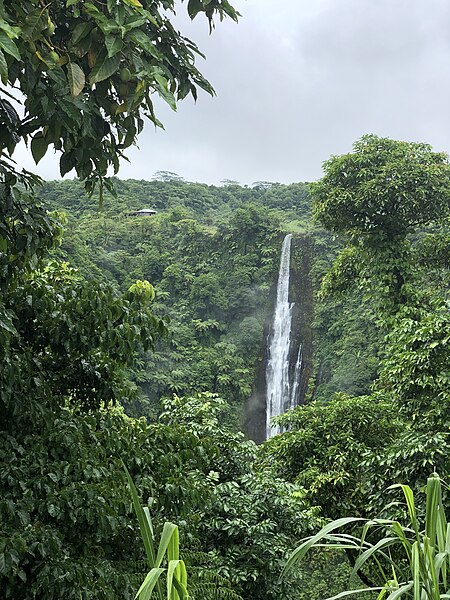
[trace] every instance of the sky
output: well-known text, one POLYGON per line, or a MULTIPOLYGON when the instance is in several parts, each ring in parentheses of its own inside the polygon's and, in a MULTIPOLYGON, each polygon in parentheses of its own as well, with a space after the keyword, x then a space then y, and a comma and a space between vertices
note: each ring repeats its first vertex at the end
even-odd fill
MULTIPOLYGON (((190 21, 185 14, 185 4, 180 5, 176 26, 187 36, 194 40, 208 59, 197 64, 213 85, 217 94, 213 99, 201 91, 197 103, 189 99, 180 103, 176 114, 160 102, 158 115, 166 127, 163 132, 148 122, 139 139, 139 147, 128 152, 130 163, 122 163, 120 178, 150 179, 157 170, 173 171, 187 180, 216 184, 228 178, 248 185, 261 180, 284 183, 318 180, 322 173, 322 163, 330 157, 351 151, 352 144, 363 135, 369 133, 401 140, 427 142, 439 151, 450 152, 450 1, 440 0, 234 0, 233 4, 242 15, 238 25, 230 20, 219 23, 210 37, 205 18, 190 21)), ((16 156, 18 163, 48 179, 59 178, 59 157, 50 151, 37 168, 22 147, 16 156)))

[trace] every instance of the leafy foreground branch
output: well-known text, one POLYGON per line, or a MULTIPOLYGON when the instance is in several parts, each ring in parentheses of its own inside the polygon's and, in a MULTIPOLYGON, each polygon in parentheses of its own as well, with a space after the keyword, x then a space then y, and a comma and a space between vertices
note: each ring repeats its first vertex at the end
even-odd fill
POLYGON ((398 485, 392 487, 401 487, 405 497, 410 525, 405 527, 397 521, 380 519, 370 520, 349 517, 338 519, 326 525, 315 535, 307 538, 290 556, 282 573, 282 579, 295 564, 302 560, 311 548, 358 549, 360 554, 354 565, 352 577, 365 567, 370 567, 372 576, 380 581, 380 586, 348 590, 327 599, 332 600, 359 593, 379 591, 377 600, 394 600, 402 597, 417 600, 439 600, 450 597, 448 578, 448 570, 450 566, 450 524, 448 524, 442 499, 442 483, 438 476, 434 475, 427 479, 426 494, 425 528, 421 530, 412 490, 408 485, 398 485), (346 526, 365 521, 361 537, 339 532, 346 526), (385 530, 385 536, 380 539, 378 532, 385 530), (368 540, 375 538, 374 543, 368 540))

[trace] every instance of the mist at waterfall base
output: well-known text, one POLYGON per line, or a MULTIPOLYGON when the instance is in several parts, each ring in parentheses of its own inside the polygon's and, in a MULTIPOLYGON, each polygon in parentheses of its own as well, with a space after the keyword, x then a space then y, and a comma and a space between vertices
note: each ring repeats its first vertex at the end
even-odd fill
POLYGON ((277 291, 272 329, 269 337, 268 358, 266 370, 266 440, 283 430, 279 425, 272 426, 271 422, 273 418, 282 414, 287 410, 295 407, 297 391, 299 387, 302 363, 302 346, 299 345, 293 377, 290 376, 290 361, 293 303, 289 302, 290 270, 292 233, 284 237, 281 253, 277 287, 277 291))

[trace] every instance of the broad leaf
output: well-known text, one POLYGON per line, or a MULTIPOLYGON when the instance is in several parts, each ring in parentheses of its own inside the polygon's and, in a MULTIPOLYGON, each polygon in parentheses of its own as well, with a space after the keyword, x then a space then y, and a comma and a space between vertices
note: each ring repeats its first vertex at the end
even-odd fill
POLYGON ((105 44, 107 51, 108 57, 111 58, 117 54, 121 50, 123 46, 123 42, 121 38, 117 36, 109 35, 105 39, 105 44))
POLYGON ((282 578, 286 575, 287 571, 291 569, 294 564, 302 559, 308 551, 309 549, 313 547, 330 533, 346 525, 365 521, 361 518, 344 517, 327 524, 315 535, 308 538, 298 547, 292 553, 285 565, 281 574, 280 578, 282 578))
POLYGON ((38 132, 33 138, 31 142, 31 151, 36 164, 38 164, 45 154, 48 148, 48 143, 41 132, 38 132))
POLYGON ((61 176, 63 176, 72 170, 76 165, 76 158, 74 152, 66 152, 61 155, 60 161, 60 170, 61 176))
POLYGON ((98 56, 89 77, 90 84, 98 83, 106 79, 116 72, 120 64, 120 56, 117 54, 109 59, 106 50, 102 50, 98 56))
POLYGON ((8 80, 8 67, 6 59, 2 50, 0 50, 0 76, 3 83, 4 84, 6 84, 8 80))
POLYGON ((141 506, 137 490, 127 468, 123 462, 122 463, 125 471, 133 502, 134 509, 137 516, 140 528, 141 534, 143 540, 148 562, 150 568, 154 567, 155 563, 155 553, 153 539, 153 530, 150 515, 147 507, 147 511, 141 506))
POLYGON ((77 24, 73 31, 71 40, 72 44, 76 44, 87 36, 93 28, 93 24, 89 22, 84 22, 77 24))
POLYGON ((158 74, 155 74, 155 79, 157 83, 156 88, 162 98, 168 103, 172 110, 176 111, 176 103, 175 98, 168 88, 168 83, 166 79, 162 76, 158 74))
POLYGON ((129 34, 129 38, 138 46, 154 57, 159 59, 161 58, 161 54, 152 42, 149 36, 145 34, 142 30, 136 29, 129 34))
POLYGON ((153 568, 147 575, 137 593, 136 594, 135 598, 139 598, 139 600, 149 600, 156 585, 161 575, 165 570, 161 568, 153 568))
POLYGON ((21 59, 20 53, 18 48, 13 40, 9 38, 7 34, 2 30, 0 30, 0 47, 8 54, 12 56, 17 60, 20 61, 21 59))
POLYGON ((0 315, 0 328, 4 329, 9 332, 13 334, 17 334, 17 331, 12 322, 7 314, 4 313, 0 315))
POLYGON ((187 10, 188 8, 188 13, 191 19, 195 18, 196 15, 203 10, 203 6, 201 1, 199 0, 189 0, 187 10))
POLYGON ((31 40, 35 40, 39 38, 41 34, 48 24, 48 13, 40 8, 39 9, 30 14, 27 18, 26 24, 23 30, 23 34, 27 35, 31 40))
POLYGON ((83 89, 85 85, 85 76, 83 71, 80 66, 75 63, 70 62, 67 67, 67 73, 70 91, 73 96, 79 95, 83 89))

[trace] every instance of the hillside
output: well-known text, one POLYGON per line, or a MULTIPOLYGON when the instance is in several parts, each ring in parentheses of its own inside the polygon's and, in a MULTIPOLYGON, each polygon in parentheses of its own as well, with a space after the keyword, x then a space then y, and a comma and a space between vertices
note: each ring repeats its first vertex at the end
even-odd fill
MULTIPOLYGON (((76 267, 85 279, 110 281, 124 291, 137 279, 148 279, 156 288, 155 314, 168 322, 169 335, 158 342, 156 351, 143 356, 132 376, 143 392, 139 405, 126 407, 133 414, 153 415, 158 412, 160 399, 171 395, 208 391, 219 394, 231 404, 234 426, 259 439, 251 423, 253 415, 244 415, 247 400, 264 387, 266 339, 272 316, 281 245, 285 232, 294 233, 294 251, 292 261, 292 295, 298 315, 296 335, 306 339, 302 401, 314 398, 326 403, 336 391, 367 393, 377 365, 375 335, 369 328, 370 311, 357 299, 316 301, 321 278, 331 263, 338 247, 332 237, 313 224, 307 184, 284 185, 261 183, 251 188, 231 184, 218 187, 180 181, 116 181, 117 198, 107 196, 100 210, 96 199, 86 197, 81 185, 75 181, 46 183, 40 197, 50 208, 64 211, 67 219, 62 246, 56 254, 76 267), (150 207, 157 213, 149 217, 134 216, 135 211, 150 207), (306 258, 301 247, 308 248, 306 258)), ((261 396, 255 419, 261 420, 261 396)))

